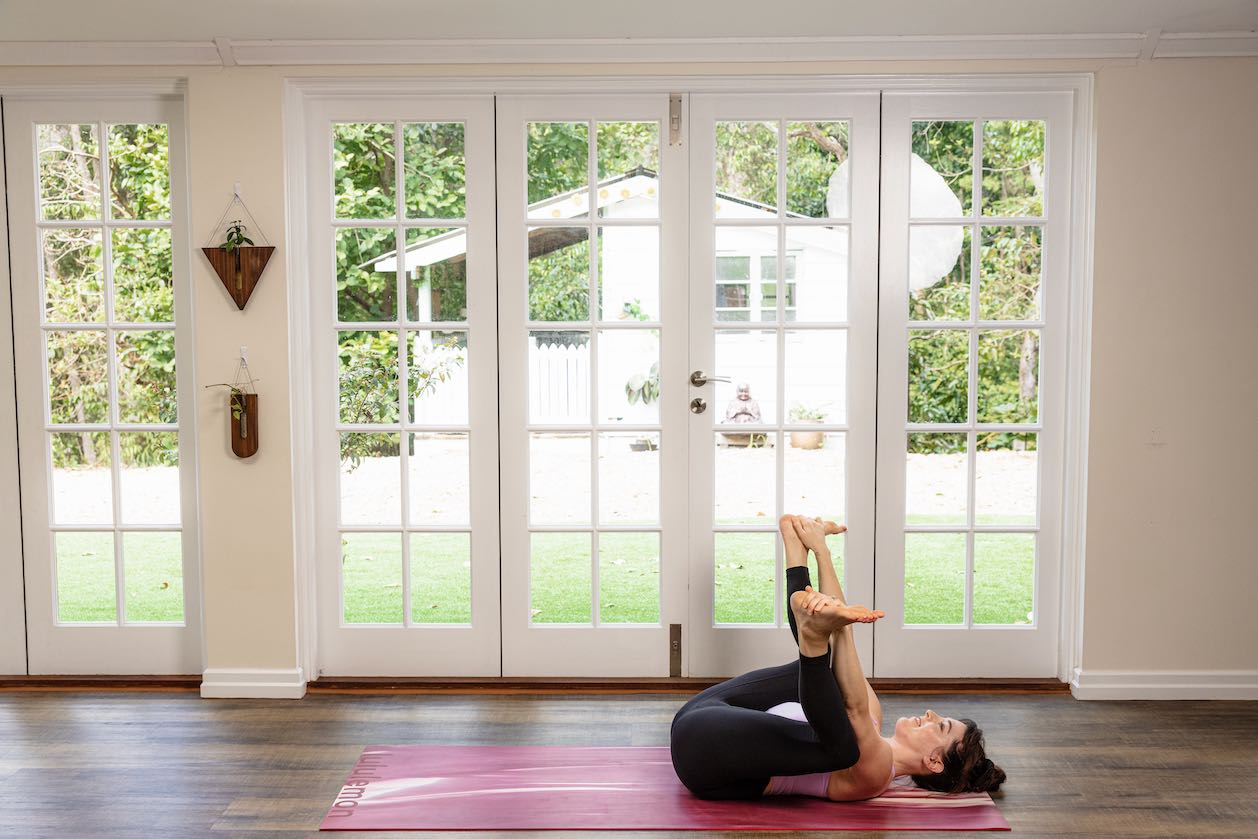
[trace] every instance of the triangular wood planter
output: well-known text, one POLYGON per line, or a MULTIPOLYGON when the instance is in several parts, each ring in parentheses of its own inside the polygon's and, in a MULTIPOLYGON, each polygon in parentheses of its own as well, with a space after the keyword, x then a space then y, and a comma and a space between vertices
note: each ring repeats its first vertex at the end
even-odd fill
POLYGON ((266 266, 275 249, 275 246, 243 246, 237 249, 240 259, 240 272, 237 278, 236 253, 220 247, 203 247, 203 251, 239 309, 243 310, 257 285, 266 266))

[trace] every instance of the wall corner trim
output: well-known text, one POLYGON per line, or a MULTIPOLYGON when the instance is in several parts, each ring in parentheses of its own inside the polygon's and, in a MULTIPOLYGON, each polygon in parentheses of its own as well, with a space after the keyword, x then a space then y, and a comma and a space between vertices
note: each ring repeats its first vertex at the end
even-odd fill
POLYGON ((1078 700, 1258 700, 1258 670, 1199 670, 1181 671, 1159 670, 1146 671, 1126 670, 1103 671, 1076 669, 1070 685, 1072 695, 1078 700))
POLYGON ((299 667, 291 669, 228 669, 212 668, 204 671, 200 694, 204 698, 302 699, 306 692, 306 681, 303 669, 299 667))

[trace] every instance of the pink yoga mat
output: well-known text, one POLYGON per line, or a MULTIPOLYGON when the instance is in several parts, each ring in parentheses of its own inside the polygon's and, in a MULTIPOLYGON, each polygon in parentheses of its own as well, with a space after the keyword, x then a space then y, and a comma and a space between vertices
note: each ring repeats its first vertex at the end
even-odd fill
POLYGON ((667 747, 367 746, 321 825, 322 830, 791 830, 1009 830, 1009 826, 986 793, 945 796, 914 788, 890 790, 881 797, 863 802, 834 802, 799 796, 765 798, 753 801, 704 801, 693 796, 676 777, 667 747))

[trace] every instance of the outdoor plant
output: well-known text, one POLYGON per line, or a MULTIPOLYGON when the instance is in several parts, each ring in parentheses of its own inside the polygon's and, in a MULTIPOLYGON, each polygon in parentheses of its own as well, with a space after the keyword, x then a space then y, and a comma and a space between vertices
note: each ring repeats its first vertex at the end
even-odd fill
POLYGON ((796 402, 789 410, 789 421, 793 423, 818 423, 823 422, 826 417, 825 411, 819 407, 806 406, 796 402))
POLYGON ((625 393, 630 405, 636 404, 640 401, 646 406, 659 399, 660 392, 659 365, 656 361, 646 374, 635 374, 628 379, 625 384, 625 393))

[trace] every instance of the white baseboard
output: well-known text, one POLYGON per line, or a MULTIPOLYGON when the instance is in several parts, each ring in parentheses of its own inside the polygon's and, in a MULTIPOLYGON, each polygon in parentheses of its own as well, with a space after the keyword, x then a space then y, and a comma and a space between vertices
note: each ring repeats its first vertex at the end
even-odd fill
POLYGON ((1258 700, 1258 670, 1178 671, 1114 671, 1084 670, 1076 668, 1074 677, 1070 682, 1072 695, 1079 700, 1258 700))
POLYGON ((252 698, 275 699, 300 699, 306 694, 306 681, 302 668, 289 669, 208 669, 204 671, 200 694, 202 698, 252 698))

